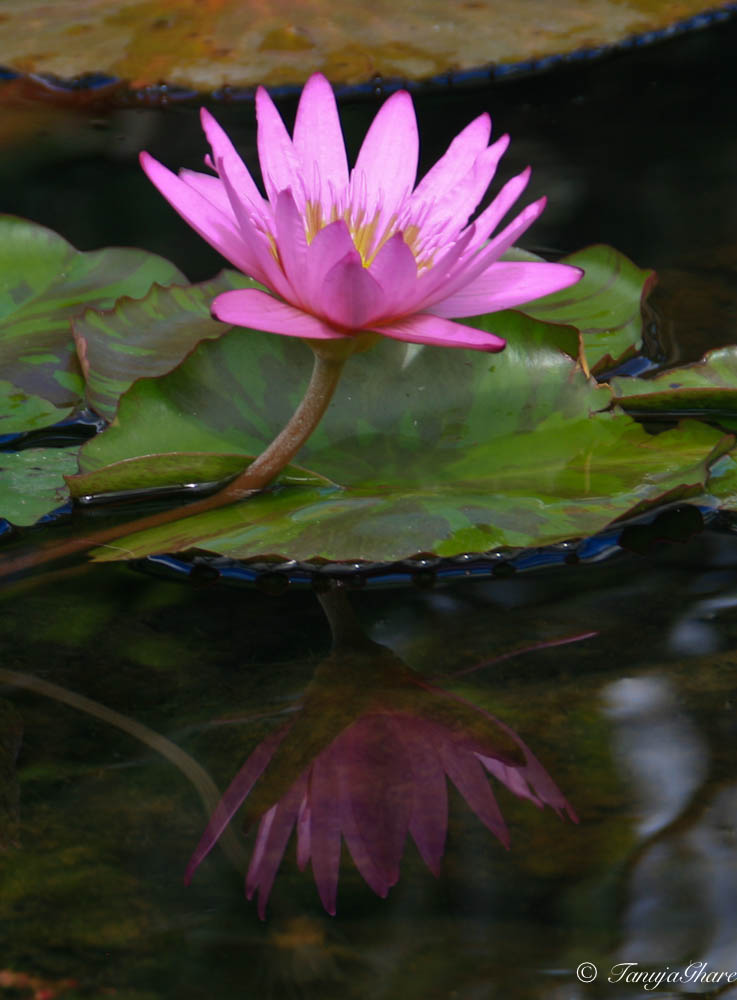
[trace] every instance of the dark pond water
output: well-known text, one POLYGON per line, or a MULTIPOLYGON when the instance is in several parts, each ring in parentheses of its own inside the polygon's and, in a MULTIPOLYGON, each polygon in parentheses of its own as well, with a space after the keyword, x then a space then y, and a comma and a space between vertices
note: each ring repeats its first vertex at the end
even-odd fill
MULTIPOLYGON (((262 922, 243 892, 243 870, 255 836, 237 821, 223 851, 218 846, 185 889, 182 874, 207 821, 208 777, 222 791, 255 747, 279 726, 307 717, 298 707, 318 691, 318 708, 284 766, 288 775, 312 739, 317 753, 335 720, 373 686, 407 718, 420 695, 401 689, 397 663, 377 681, 386 654, 364 649, 352 631, 336 672, 326 618, 313 592, 288 591, 280 596, 204 583, 187 586, 122 567, 67 567, 19 582, 0 593, 0 996, 137 1000, 252 997, 385 998, 552 998, 737 996, 737 652, 737 550, 727 525, 678 544, 653 541, 644 555, 627 552, 600 564, 425 589, 357 590, 349 595, 363 630, 422 676, 498 718, 523 738, 577 812, 577 825, 493 785, 511 834, 508 852, 452 788, 446 849, 437 879, 408 842, 397 883, 383 900, 369 889, 344 849, 335 918, 324 913, 310 869, 300 872, 290 842, 262 922), (632 973, 652 974, 648 990, 632 973)), ((694 358, 709 346, 736 340, 737 180, 735 21, 718 29, 545 77, 421 98, 418 109, 427 162, 473 115, 488 107, 498 130, 513 134, 504 177, 533 163, 533 194, 547 193, 551 202, 529 245, 557 252, 605 240, 662 275, 653 306, 668 357, 694 358)), ((196 279, 212 274, 221 264, 167 209, 139 172, 134 156, 142 146, 174 165, 198 165, 202 148, 194 108, 85 115, 8 110, 0 207, 55 228, 82 249, 127 242, 159 251, 196 279)), ((246 152, 254 147, 251 106, 218 112, 246 152)), ((366 830, 391 839, 382 787, 367 794, 366 830)), ((355 146, 376 106, 359 102, 346 107, 348 139, 355 146)), ((448 699, 443 708, 449 732, 475 710, 448 699)), ((374 745, 375 783, 395 781, 374 745)), ((354 775, 371 770, 353 759, 354 775)))

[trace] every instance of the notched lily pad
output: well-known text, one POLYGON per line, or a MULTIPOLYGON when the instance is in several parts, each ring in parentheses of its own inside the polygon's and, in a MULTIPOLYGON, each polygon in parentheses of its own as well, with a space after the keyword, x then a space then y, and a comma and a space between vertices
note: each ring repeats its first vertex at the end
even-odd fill
POLYGON ((60 236, 44 227, 10 216, 0 216, 0 370, 4 381, 27 396, 23 403, 31 424, 15 430, 51 424, 66 416, 82 401, 83 381, 70 328, 70 319, 88 307, 109 308, 123 295, 142 296, 155 283, 186 282, 180 272, 166 260, 142 250, 114 248, 81 253, 60 236))

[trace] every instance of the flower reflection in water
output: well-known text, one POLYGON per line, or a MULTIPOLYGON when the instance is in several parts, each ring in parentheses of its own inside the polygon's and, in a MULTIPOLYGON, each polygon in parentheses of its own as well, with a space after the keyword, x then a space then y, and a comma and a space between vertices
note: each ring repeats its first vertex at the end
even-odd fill
POLYGON ((450 779, 476 815, 507 848, 510 836, 487 775, 540 808, 547 805, 577 821, 576 815, 550 776, 519 736, 498 719, 461 698, 427 683, 389 650, 353 633, 348 643, 341 635, 331 656, 321 664, 307 690, 300 714, 257 746, 226 791, 190 861, 186 875, 187 882, 245 801, 248 818, 260 820, 246 881, 248 899, 258 892, 258 912, 261 919, 290 836, 296 826, 297 860, 302 870, 310 861, 321 900, 328 913, 335 914, 342 839, 365 882, 382 898, 398 880, 400 863, 408 832, 431 871, 438 875, 445 846, 448 817, 446 777, 450 779))

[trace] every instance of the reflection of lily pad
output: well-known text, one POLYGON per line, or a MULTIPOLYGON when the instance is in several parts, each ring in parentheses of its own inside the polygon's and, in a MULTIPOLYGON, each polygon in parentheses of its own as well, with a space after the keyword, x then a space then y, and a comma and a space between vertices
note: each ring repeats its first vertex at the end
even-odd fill
POLYGON ((15 524, 21 526, 34 524, 38 519, 51 510, 64 504, 70 498, 63 475, 75 472, 77 465, 76 449, 56 448, 39 449, 29 449, 18 452, 0 452, 0 515, 15 524))
POLYGON ((615 378, 612 384, 620 403, 627 411, 644 416, 670 418, 686 415, 695 415, 716 421, 732 430, 737 428, 737 347, 729 346, 709 352, 701 362, 666 371, 651 379, 615 378))
POLYGON ((155 282, 168 283, 185 279, 169 261, 136 249, 114 248, 84 253, 76 250, 64 239, 46 228, 9 216, 0 219, 0 368, 4 385, 12 384, 10 413, 4 408, 0 433, 11 433, 51 424, 69 414, 81 401, 83 383, 70 330, 70 319, 90 305, 108 309, 121 295, 142 296, 155 282))
POLYGON ((163 80, 205 91, 227 84, 232 86, 300 83, 318 69, 337 82, 360 83, 377 76, 420 79, 493 63, 508 64, 615 43, 631 35, 655 31, 715 6, 700 0, 637 0, 623 5, 619 0, 587 0, 553 5, 547 0, 495 0, 492 10, 484 3, 448 4, 447 0, 419 0, 403 5, 390 0, 358 0, 338 4, 329 0, 191 0, 87 0, 83 6, 73 0, 4 0, 0 36, 4 62, 20 70, 72 77, 91 70, 114 74, 138 86, 163 80))

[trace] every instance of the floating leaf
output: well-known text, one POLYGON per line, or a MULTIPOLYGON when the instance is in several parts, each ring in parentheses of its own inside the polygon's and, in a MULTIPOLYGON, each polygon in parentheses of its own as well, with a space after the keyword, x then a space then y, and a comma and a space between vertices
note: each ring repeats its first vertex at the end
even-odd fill
POLYGON ((599 0, 551 5, 549 0, 526 0, 522 16, 518 0, 495 0, 492 11, 485 3, 462 3, 449 7, 447 0, 418 0, 401 6, 392 0, 358 0, 337 4, 332 0, 187 0, 88 0, 84 5, 34 0, 4 0, 0 36, 4 62, 20 70, 72 78, 91 69, 131 80, 135 87, 166 81, 203 91, 222 86, 301 83, 317 69, 336 82, 363 83, 377 76, 419 79, 480 66, 542 59, 551 55, 612 44, 629 36, 656 31, 715 6, 703 0, 599 0))
POLYGON ((641 346, 641 304, 654 283, 654 272, 639 268, 623 255, 609 246, 596 245, 562 258, 562 262, 583 268, 585 273, 581 281, 570 288, 545 297, 538 305, 524 306, 525 313, 545 322, 571 324, 581 331, 583 348, 589 368, 594 373, 602 372, 612 367, 641 346))
POLYGON ((651 379, 616 378, 611 381, 620 405, 629 412, 654 417, 671 418, 688 415, 714 420, 730 429, 737 429, 737 347, 730 346, 711 351, 698 363, 668 370, 651 379))
MULTIPOLYGON (((154 282, 167 283, 186 280, 174 266, 160 257, 136 249, 112 248, 90 252, 79 252, 60 236, 41 226, 9 216, 0 216, 0 368, 3 378, 27 397, 22 403, 31 423, 22 429, 51 424, 69 414, 81 401, 83 384, 70 329, 70 319, 86 307, 109 308, 122 295, 142 296, 154 282)), ((10 425, 0 433, 10 432, 10 425)))
MULTIPOLYGON (((141 555, 195 546, 243 558, 266 554, 297 558, 393 560, 424 550, 446 555, 497 547, 536 545, 596 532, 621 515, 667 496, 671 500, 703 492, 708 467, 734 440, 696 422, 654 437, 623 413, 605 412, 612 392, 591 382, 551 340, 561 336, 561 330, 514 312, 475 320, 509 336, 509 346, 500 356, 404 345, 386 339, 368 353, 352 357, 327 415, 298 458, 339 486, 279 485, 246 501, 125 539, 124 552, 141 555)), ((309 353, 302 343, 257 332, 235 331, 218 341, 204 343, 177 369, 162 379, 138 381, 122 398, 115 424, 82 448, 82 468, 95 470, 141 453, 142 446, 156 452, 240 448, 253 454, 261 450, 282 426, 304 389, 309 353)), ((103 550, 99 558, 114 558, 114 550, 103 550)))
MULTIPOLYGON (((341 490, 278 487, 238 504, 124 538, 126 558, 196 547, 237 558, 250 558, 267 554, 302 560, 320 557, 335 560, 394 561, 423 551, 446 556, 501 547, 542 545, 595 533, 620 516, 642 512, 650 506, 704 494, 709 465, 733 444, 734 438, 721 436, 697 422, 668 433, 658 442, 622 417, 603 419, 609 423, 604 441, 598 432, 580 436, 575 443, 583 449, 566 456, 560 428, 539 438, 531 433, 501 449, 502 458, 517 448, 526 450, 527 462, 519 460, 514 473, 490 475, 444 487, 391 490, 378 483, 360 483, 341 490), (543 448, 558 441, 558 454, 547 455, 543 448)), ((98 550, 94 557, 103 561, 116 558, 114 550, 98 550)))
POLYGON ((75 472, 77 467, 76 448, 43 448, 25 450, 17 452, 0 452, 0 516, 19 526, 31 525, 44 515, 68 501, 70 496, 63 475, 75 472))
POLYGON ((155 284, 144 298, 120 298, 111 310, 103 312, 91 309, 73 322, 74 334, 87 379, 86 392, 88 404, 104 418, 113 419, 120 396, 139 378, 160 376, 172 370, 201 341, 220 337, 229 330, 228 326, 211 318, 209 305, 217 295, 232 288, 261 287, 238 272, 229 271, 208 282, 196 285, 163 288, 155 284))

